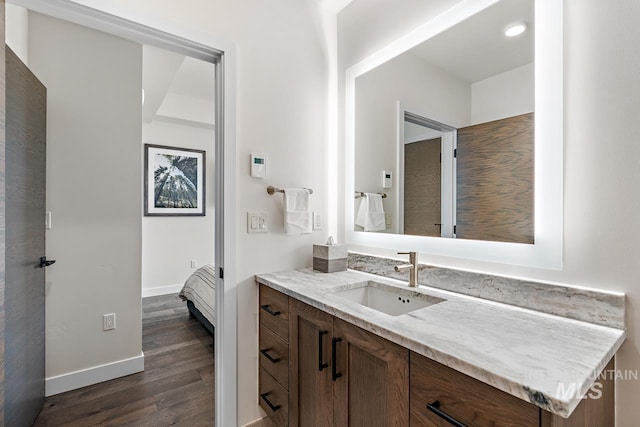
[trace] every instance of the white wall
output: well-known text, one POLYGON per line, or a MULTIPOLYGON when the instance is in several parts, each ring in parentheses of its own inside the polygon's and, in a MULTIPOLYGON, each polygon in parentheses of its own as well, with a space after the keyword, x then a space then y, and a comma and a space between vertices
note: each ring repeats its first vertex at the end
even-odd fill
POLYGON ((5 40, 7 44, 22 61, 22 62, 29 66, 28 39, 28 10, 12 4, 6 3, 5 15, 6 29, 5 40))
MULTIPOLYGON (((215 105, 213 99, 209 100, 201 99, 170 92, 166 96, 157 112, 159 116, 170 117, 213 125, 215 116, 215 105)), ((211 66, 213 71, 213 63, 211 66)), ((213 80, 213 72, 212 77, 213 80)))
POLYGON ((470 85, 427 63, 411 53, 406 53, 357 78, 355 91, 356 95, 355 155, 358 160, 355 170, 355 190, 365 192, 386 192, 388 197, 383 201, 385 213, 392 215, 392 225, 386 232, 399 233, 398 202, 399 198, 398 141, 398 124, 397 101, 409 111, 454 127, 466 126, 469 122, 471 93, 470 85), (391 171, 395 174, 393 186, 389 189, 382 189, 382 170, 391 171))
POLYGON ((53 229, 47 232, 47 256, 58 261, 47 272, 46 322, 46 374, 48 378, 141 355, 141 295, 140 276, 142 196, 141 103, 142 50, 140 45, 35 13, 29 13, 29 44, 30 66, 48 89, 47 139, 47 210, 52 212, 53 229), (103 332, 102 315, 115 312, 117 330, 103 332))
POLYGON ((534 62, 471 84, 471 125, 497 120, 527 113, 533 112, 535 104, 535 85, 534 62))
POLYGON ((417 142, 422 140, 429 139, 437 138, 442 136, 442 132, 430 128, 405 121, 404 124, 404 143, 410 143, 417 142))
POLYGON ((214 172, 215 162, 214 155, 215 133, 213 129, 183 125, 154 120, 151 124, 144 124, 142 130, 142 144, 153 144, 202 150, 206 150, 206 216, 200 217, 142 217, 142 297, 178 292, 186 279, 195 270, 190 267, 190 260, 196 260, 198 268, 205 264, 214 264, 214 172))
MULTIPOLYGON (((564 35, 565 69, 564 83, 564 232, 563 269, 559 271, 537 269, 423 255, 423 261, 490 273, 503 274, 623 292, 627 294, 627 340, 617 355, 617 369, 640 370, 640 271, 636 266, 640 255, 640 222, 637 215, 640 210, 640 143, 640 96, 640 81, 636 72, 640 66, 640 51, 636 48, 640 39, 640 11, 635 0, 621 0, 615 3, 596 0, 565 1, 564 35)), ((417 2, 412 0, 354 0, 339 17, 340 76, 344 76, 344 70, 402 34, 399 28, 410 29, 434 16, 434 9, 447 7, 452 1, 417 2), (375 8, 378 3, 390 4, 403 14, 386 14, 384 8, 375 8)), ((616 398, 617 426, 637 425, 637 397, 640 393, 640 381, 617 381, 616 398)))
POLYGON ((258 273, 312 266, 312 244, 326 242, 326 231, 320 231, 304 236, 288 236, 284 235, 282 195, 269 196, 266 192, 266 185, 289 186, 305 186, 313 188, 312 209, 323 213, 326 219, 327 177, 327 87, 328 65, 327 58, 332 46, 325 44, 322 19, 324 15, 315 0, 277 0, 266 2, 243 0, 192 0, 188 7, 172 0, 75 0, 79 3, 131 19, 142 19, 146 22, 157 22, 199 34, 208 34, 233 41, 236 46, 236 120, 237 164, 226 167, 237 167, 237 254, 224 254, 228 262, 236 262, 238 286, 238 418, 240 426, 260 417, 257 401, 257 367, 258 363, 257 320, 257 288, 253 276, 258 273), (245 213, 250 210, 268 211, 269 234, 251 235, 246 234, 245 213), (249 174, 249 155, 254 150, 268 155, 268 175, 266 179, 252 179, 249 174))

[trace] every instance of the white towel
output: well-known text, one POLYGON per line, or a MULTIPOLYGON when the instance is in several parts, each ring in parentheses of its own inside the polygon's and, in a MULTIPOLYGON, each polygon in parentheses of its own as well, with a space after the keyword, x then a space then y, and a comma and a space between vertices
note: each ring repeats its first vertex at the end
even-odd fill
POLYGON ((386 226, 385 215, 383 207, 382 198, 381 194, 371 193, 365 193, 365 194, 361 201, 355 223, 359 226, 363 227, 364 231, 382 231, 386 230, 386 226))
POLYGON ((312 214, 310 210, 310 192, 306 189, 295 189, 285 188, 284 193, 285 215, 284 220, 285 232, 289 235, 295 235, 310 234, 312 231, 312 214))

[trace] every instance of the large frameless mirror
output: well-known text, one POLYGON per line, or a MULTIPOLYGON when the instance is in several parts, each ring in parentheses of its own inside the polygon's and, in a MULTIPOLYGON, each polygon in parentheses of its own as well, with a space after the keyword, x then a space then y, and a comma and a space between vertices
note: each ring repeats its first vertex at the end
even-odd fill
POLYGON ((554 268, 561 264, 561 162, 562 154, 561 121, 561 2, 548 0, 493 0, 461 3, 351 68, 347 71, 346 150, 347 167, 346 224, 349 244, 387 248, 414 248, 426 253, 554 268))

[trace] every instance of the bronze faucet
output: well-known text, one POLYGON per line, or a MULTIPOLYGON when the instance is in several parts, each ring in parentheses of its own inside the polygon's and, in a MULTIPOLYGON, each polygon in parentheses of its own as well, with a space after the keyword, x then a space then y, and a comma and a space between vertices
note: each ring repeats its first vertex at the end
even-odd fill
POLYGON ((394 268, 396 272, 400 272, 404 270, 409 269, 409 287, 418 287, 418 257, 416 252, 398 252, 398 254, 409 255, 409 260, 410 264, 398 265, 394 268))

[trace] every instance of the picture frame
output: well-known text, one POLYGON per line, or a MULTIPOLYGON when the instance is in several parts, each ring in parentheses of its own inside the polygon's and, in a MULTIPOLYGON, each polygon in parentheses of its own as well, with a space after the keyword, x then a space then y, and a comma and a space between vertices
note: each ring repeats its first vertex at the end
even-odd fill
POLYGON ((150 144, 144 144, 144 216, 206 216, 206 154, 205 150, 199 150, 150 144))

